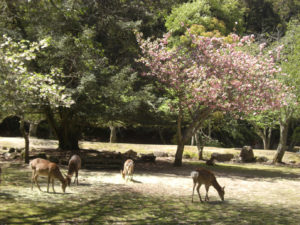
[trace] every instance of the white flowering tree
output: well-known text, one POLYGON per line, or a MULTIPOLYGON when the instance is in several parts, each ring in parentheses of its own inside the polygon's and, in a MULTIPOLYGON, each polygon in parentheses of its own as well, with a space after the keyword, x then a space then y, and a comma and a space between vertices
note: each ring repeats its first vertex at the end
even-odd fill
POLYGON ((1 112, 6 115, 16 115, 20 117, 20 128, 25 140, 25 162, 29 163, 29 140, 28 133, 24 127, 25 117, 31 114, 38 113, 42 113, 39 111, 42 105, 51 105, 52 107, 69 106, 73 103, 69 94, 67 94, 64 88, 56 84, 53 78, 58 75, 59 71, 58 69, 53 69, 50 74, 43 74, 30 71, 29 66, 31 61, 35 59, 37 53, 48 46, 46 38, 38 43, 36 42, 31 43, 25 40, 15 41, 6 36, 2 36, 0 44, 0 84, 1 92, 0 96, 1 112))

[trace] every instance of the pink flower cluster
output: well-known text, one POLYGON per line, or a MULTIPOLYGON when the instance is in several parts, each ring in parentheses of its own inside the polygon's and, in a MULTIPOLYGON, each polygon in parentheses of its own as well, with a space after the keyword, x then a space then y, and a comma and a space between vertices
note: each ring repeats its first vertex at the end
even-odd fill
POLYGON ((284 88, 280 82, 275 79, 275 75, 280 72, 280 68, 275 64, 273 57, 266 57, 261 54, 254 56, 238 49, 237 47, 245 44, 250 45, 254 40, 254 36, 240 37, 236 35, 231 35, 234 42, 230 44, 225 42, 223 38, 211 38, 191 35, 192 41, 192 45, 169 48, 168 43, 171 34, 167 34, 161 39, 153 40, 144 40, 141 35, 137 35, 138 42, 142 51, 142 56, 137 60, 148 67, 148 71, 144 75, 156 77, 158 81, 165 85, 181 102, 180 104, 184 105, 190 109, 196 106, 201 106, 208 107, 212 110, 236 110, 242 112, 257 111, 278 107, 282 104, 284 100, 283 96, 284 88))

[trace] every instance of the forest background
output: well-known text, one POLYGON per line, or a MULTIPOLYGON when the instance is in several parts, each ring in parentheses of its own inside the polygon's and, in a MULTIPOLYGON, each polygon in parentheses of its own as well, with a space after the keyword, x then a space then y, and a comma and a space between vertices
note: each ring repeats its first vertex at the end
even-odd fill
MULTIPOLYGON (((142 1, 112 0, 108 1, 50 0, 45 1, 31 0, 1 0, 0 31, 1 35, 0 110, 0 136, 14 136, 23 135, 28 148, 29 144, 29 135, 44 138, 53 138, 59 140, 59 148, 63 150, 79 150, 78 140, 91 140, 116 142, 178 144, 178 112, 170 107, 170 103, 178 101, 167 88, 154 77, 143 76, 146 66, 136 61, 142 53, 137 39, 136 31, 153 40, 161 37, 168 32, 172 32, 172 45, 177 46, 187 41, 187 28, 204 37, 229 37, 232 32, 241 36, 255 34, 255 43, 246 50, 253 55, 259 54, 260 46, 264 46, 264 54, 268 54, 281 46, 281 56, 276 62, 281 68, 282 72, 275 78, 288 87, 288 92, 293 94, 294 98, 289 101, 285 101, 279 109, 242 115, 234 111, 226 112, 216 111, 209 115, 186 144, 197 144, 200 150, 203 146, 239 147, 250 145, 256 148, 278 149, 273 161, 281 162, 285 150, 294 150, 294 146, 299 145, 300 137, 299 101, 300 91, 299 59, 300 55, 300 3, 295 0, 256 0, 252 1, 220 0, 206 0, 188 1, 176 0, 142 1)), ((186 113, 181 121, 183 131, 192 121, 186 113)))

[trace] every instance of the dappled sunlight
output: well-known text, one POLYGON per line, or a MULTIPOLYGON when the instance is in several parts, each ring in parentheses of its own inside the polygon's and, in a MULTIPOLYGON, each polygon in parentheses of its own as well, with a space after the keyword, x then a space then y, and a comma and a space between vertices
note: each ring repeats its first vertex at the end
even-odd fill
MULTIPOLYGON (((225 202, 221 201, 216 190, 211 186, 209 192, 210 202, 200 203, 198 196, 194 195, 194 203, 191 202, 191 198, 193 182, 190 176, 176 175, 170 171, 157 173, 148 171, 137 170, 133 177, 134 181, 127 181, 123 180, 119 171, 96 171, 83 169, 79 171, 79 185, 73 184, 66 189, 66 194, 62 193, 60 182, 55 180, 55 195, 50 184, 50 193, 46 193, 47 181, 43 176, 39 178, 42 192, 39 192, 36 186, 31 191, 31 170, 21 164, 4 165, 5 179, 0 188, 0 221, 6 223, 29 223, 98 224, 110 224, 114 223, 129 224, 179 224, 192 224, 196 223, 207 224, 215 223, 224 224, 279 224, 295 224, 295 221, 299 221, 300 217, 297 213, 300 209, 298 192, 300 183, 299 177, 293 180, 266 176, 266 177, 223 176, 224 172, 217 172, 216 177, 221 186, 225 186, 225 202), (1 213, 7 211, 11 213, 1 213)), ((202 196, 205 196, 205 189, 203 185, 200 190, 202 196)), ((186 168, 174 168, 175 173, 186 168)))

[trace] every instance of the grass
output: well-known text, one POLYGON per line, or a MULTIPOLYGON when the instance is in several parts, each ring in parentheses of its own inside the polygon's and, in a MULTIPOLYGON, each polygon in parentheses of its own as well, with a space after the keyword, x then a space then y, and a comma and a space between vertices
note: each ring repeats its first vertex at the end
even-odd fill
MULTIPOLYGON (((1 186, 0 193, 0 224, 116 224, 299 224, 300 217, 299 212, 299 202, 292 193, 288 202, 281 204, 275 200, 252 199, 247 196, 229 194, 225 202, 221 202, 212 190, 210 194, 212 202, 200 204, 196 196, 196 202, 191 203, 190 193, 191 185, 189 187, 189 192, 178 193, 173 196, 169 194, 162 195, 154 191, 144 194, 134 187, 139 184, 119 182, 108 182, 109 174, 115 179, 119 179, 115 171, 109 172, 97 172, 82 170, 80 174, 82 185, 69 187, 66 194, 61 194, 61 189, 57 184, 56 188, 57 194, 43 192, 39 193, 36 187, 31 192, 30 185, 30 170, 21 164, 5 164, 4 173, 5 173, 4 182, 1 186)), ((240 173, 241 167, 230 167, 229 171, 240 173)), ((41 179, 40 183, 44 192, 46 188, 45 179, 41 179)), ((228 169, 226 164, 215 170, 228 169)), ((141 180, 139 173, 135 179, 141 180)), ((272 177, 272 181, 276 182, 276 177, 272 177)), ((289 192, 289 186, 286 186, 287 192, 289 192)), ((223 184, 225 178, 221 178, 223 184)), ((263 190, 266 196, 267 190, 263 190)), ((258 181, 256 187, 260 186, 258 181)), ((283 175, 282 179, 287 179, 283 175)), ((234 186, 230 188, 234 191, 234 186)))
MULTIPOLYGON (((240 164, 218 163, 215 167, 208 167, 215 172, 218 181, 221 185, 225 185, 225 201, 221 202, 216 191, 211 187, 209 194, 211 201, 201 204, 197 196, 194 196, 195 203, 191 202, 192 181, 189 175, 191 170, 199 166, 206 167, 205 163, 193 159, 184 161, 183 166, 175 169, 167 159, 153 164, 137 166, 133 182, 124 183, 118 171, 99 171, 82 169, 79 173, 79 179, 80 185, 68 187, 64 195, 57 180, 55 185, 56 194, 52 193, 52 189, 50 186, 50 193, 45 192, 46 188, 46 178, 38 178, 43 192, 39 193, 36 187, 31 191, 31 171, 29 167, 19 162, 0 161, 2 169, 2 182, 0 186, 0 224, 152 224, 299 224, 300 218, 300 197, 299 193, 300 179, 300 168, 284 166, 275 166, 259 164, 240 164)), ((84 148, 124 151, 131 149, 140 152, 147 153, 155 151, 163 151, 172 154, 177 150, 175 146, 121 144, 91 143, 81 143, 84 148)), ((231 152, 238 153, 235 149, 204 148, 207 156, 214 151, 231 152)), ((40 143, 32 141, 36 146, 48 147, 56 143, 50 141, 49 146, 43 142, 39 141, 40 143)), ((196 149, 187 146, 187 152, 195 153, 196 149)), ((62 166, 61 170, 66 173, 67 168, 62 166)), ((203 196, 205 192, 203 186, 200 191, 203 196)), ((256 150, 255 153, 266 153, 261 150, 256 150)))

